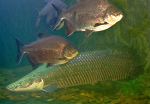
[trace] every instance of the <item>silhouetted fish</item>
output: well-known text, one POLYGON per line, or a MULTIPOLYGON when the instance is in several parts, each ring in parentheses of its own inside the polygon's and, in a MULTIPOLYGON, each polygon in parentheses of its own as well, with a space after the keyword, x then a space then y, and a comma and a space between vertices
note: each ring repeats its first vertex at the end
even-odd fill
POLYGON ((45 0, 46 4, 47 3, 45 7, 40 11, 39 10, 35 8, 38 12, 38 17, 36 23, 36 28, 38 26, 41 18, 45 16, 47 16, 47 17, 46 20, 47 18, 46 23, 52 25, 53 24, 55 20, 58 15, 56 10, 53 8, 52 4, 56 5, 58 7, 63 10, 64 10, 68 7, 65 3, 60 0, 45 0))
POLYGON ((117 22, 121 20, 123 16, 121 11, 118 9, 112 4, 106 0, 77 0, 78 2, 78 3, 72 6, 65 10, 61 10, 59 7, 55 6, 55 4, 53 5, 54 7, 57 11, 59 15, 54 26, 53 25, 53 30, 58 26, 60 22, 64 19, 64 21, 66 32, 66 36, 68 36, 75 32, 76 31, 85 31, 85 36, 89 36, 93 31, 101 31, 107 29, 113 25, 117 22))
POLYGON ((20 41, 17 38, 16 41, 18 48, 17 64, 21 61, 22 57, 25 53, 27 53, 26 55, 29 61, 33 67, 34 70, 38 65, 38 63, 48 63, 47 66, 48 67, 52 65, 53 64, 63 64, 67 62, 71 59, 75 57, 78 53, 78 50, 66 39, 60 36, 56 35, 49 35, 45 33, 39 33, 38 36, 39 39, 38 40, 27 45, 25 45, 20 41))

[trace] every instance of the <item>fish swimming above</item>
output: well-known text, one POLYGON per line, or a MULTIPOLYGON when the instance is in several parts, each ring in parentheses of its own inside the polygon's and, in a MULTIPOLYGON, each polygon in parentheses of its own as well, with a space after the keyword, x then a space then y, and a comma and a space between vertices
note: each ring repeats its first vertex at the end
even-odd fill
POLYGON ((63 37, 56 35, 49 35, 46 33, 39 33, 38 36, 38 40, 31 43, 27 45, 24 45, 20 40, 16 39, 15 39, 17 44, 18 52, 17 59, 17 63, 18 65, 25 53, 30 63, 33 67, 34 70, 38 65, 40 63, 47 63, 47 67, 48 67, 54 64, 58 65, 59 64, 63 64, 67 62, 76 56, 77 56, 78 52, 78 51, 72 43, 68 40, 63 37))
POLYGON ((63 10, 64 10, 68 7, 63 1, 59 0, 45 0, 46 4, 47 3, 45 7, 40 11, 39 10, 35 8, 38 12, 38 17, 36 21, 36 28, 38 26, 41 19, 42 18, 46 16, 46 23, 49 25, 53 25, 53 24, 55 20, 58 15, 56 10, 53 8, 52 4, 56 5, 58 7, 63 10))
POLYGON ((144 70, 141 66, 141 61, 138 55, 134 54, 131 54, 130 51, 126 50, 114 49, 107 49, 107 50, 88 52, 80 52, 78 56, 74 58, 67 63, 59 65, 54 65, 50 67, 46 68, 45 69, 45 65, 42 65, 35 70, 30 73, 17 81, 11 84, 6 87, 8 90, 15 91, 35 91, 42 90, 47 92, 51 92, 55 90, 55 89, 74 86, 82 85, 87 84, 93 84, 98 81, 104 81, 108 80, 113 81, 128 79, 132 79, 138 76, 144 72, 144 70))
POLYGON ((105 30, 112 26, 116 23, 121 20, 123 16, 122 12, 107 0, 77 0, 78 2, 78 3, 73 5, 67 9, 66 10, 62 10, 54 4, 53 5, 54 7, 57 11, 59 16, 58 16, 54 26, 53 25, 53 30, 59 25, 62 20, 64 20, 64 23, 66 32, 66 36, 68 36, 75 32, 76 31, 85 31, 85 36, 89 36, 93 31, 100 31, 105 30))

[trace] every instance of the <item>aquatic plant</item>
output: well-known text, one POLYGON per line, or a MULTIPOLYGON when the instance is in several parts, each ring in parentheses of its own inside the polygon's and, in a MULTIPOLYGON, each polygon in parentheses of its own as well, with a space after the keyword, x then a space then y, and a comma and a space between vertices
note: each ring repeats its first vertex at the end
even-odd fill
POLYGON ((138 93, 140 93, 140 89, 143 88, 144 88, 144 84, 142 82, 142 77, 139 77, 133 80, 125 81, 124 81, 120 83, 120 90, 124 92, 125 94, 134 95, 138 93))

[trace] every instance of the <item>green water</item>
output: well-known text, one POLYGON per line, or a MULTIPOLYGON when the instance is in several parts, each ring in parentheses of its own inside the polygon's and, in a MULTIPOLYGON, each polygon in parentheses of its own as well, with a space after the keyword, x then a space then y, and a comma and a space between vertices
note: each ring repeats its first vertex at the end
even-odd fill
MULTIPOLYGON (((149 41, 150 37, 150 0, 108 0, 111 2, 122 11, 124 15, 123 19, 110 28, 104 31, 97 32, 93 32, 89 37, 85 37, 83 32, 79 31, 66 38, 73 42, 80 52, 86 51, 103 50, 109 48, 120 46, 125 46, 138 51, 135 53, 140 55, 142 61, 143 69, 145 73, 137 78, 127 81, 123 81, 111 82, 107 81, 103 82, 99 82, 93 85, 78 86, 74 88, 79 90, 72 92, 70 91, 72 88, 66 89, 70 92, 65 92, 65 95, 69 95, 73 93, 81 94, 82 92, 83 94, 87 93, 91 95, 94 90, 94 98, 96 98, 97 102, 93 100, 90 102, 93 98, 89 97, 88 104, 97 104, 100 99, 98 98, 103 98, 107 97, 111 99, 109 102, 102 101, 101 104, 111 104, 113 100, 124 98, 124 99, 117 103, 122 104, 122 102, 126 102, 129 100, 133 100, 128 104, 149 104, 150 100, 150 94, 149 69, 150 71, 149 65, 150 65, 149 61, 150 57, 149 52, 150 45, 149 41)), ((67 101, 62 101, 58 100, 61 95, 55 99, 53 98, 55 97, 48 93, 38 92, 11 92, 6 90, 5 86, 19 79, 32 71, 29 63, 25 56, 22 60, 20 64, 16 67, 16 57, 17 53, 16 44, 13 37, 16 37, 26 44, 36 40, 38 32, 46 32, 50 34, 65 36, 65 31, 64 27, 57 31, 51 31, 45 23, 44 18, 40 23, 38 27, 35 27, 35 23, 37 18, 37 12, 32 8, 35 7, 39 9, 45 6, 44 0, 0 0, 0 62, 0 103, 3 104, 50 104, 48 103, 56 104, 72 104, 71 99, 67 101), (20 99, 15 100, 15 98, 12 99, 9 95, 18 97, 19 96, 26 97, 26 99, 20 99), (54 99, 53 101, 49 102, 46 99, 54 99), (32 95, 35 93, 36 97, 32 95), (1 97, 4 96, 5 98, 1 97)), ((75 2, 73 1, 63 0, 67 5, 71 6, 75 2)), ((65 89, 59 89, 61 90, 54 91, 54 95, 61 94, 59 93, 67 90, 65 89)), ((81 98, 80 100, 75 100, 74 104, 82 102, 81 98)))

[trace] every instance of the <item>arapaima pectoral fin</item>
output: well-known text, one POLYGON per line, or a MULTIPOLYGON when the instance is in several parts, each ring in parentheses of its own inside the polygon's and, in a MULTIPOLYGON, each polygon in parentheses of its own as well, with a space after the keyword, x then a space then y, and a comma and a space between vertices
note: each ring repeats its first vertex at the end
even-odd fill
POLYGON ((56 89, 57 85, 58 84, 54 84, 52 85, 51 85, 43 89, 42 90, 46 92, 52 92, 56 89))

